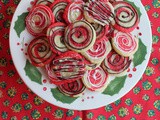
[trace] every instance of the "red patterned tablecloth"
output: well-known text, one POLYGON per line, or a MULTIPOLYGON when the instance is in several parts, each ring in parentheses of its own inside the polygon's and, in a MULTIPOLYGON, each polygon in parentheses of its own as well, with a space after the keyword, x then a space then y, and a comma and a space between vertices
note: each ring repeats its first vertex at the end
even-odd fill
POLYGON ((111 104, 97 109, 85 111, 78 111, 65 109, 57 107, 46 102, 31 91, 23 82, 16 71, 11 58, 9 47, 9 30, 12 17, 17 6, 20 0, 1 0, 0 3, 0 120, 6 119, 7 120, 33 120, 31 119, 50 120, 108 120, 160 120, 160 21, 159 23, 160 17, 160 0, 141 0, 148 14, 152 27, 152 32, 153 36, 152 39, 153 43, 153 47, 151 57, 148 65, 142 78, 130 92, 120 99, 111 104))

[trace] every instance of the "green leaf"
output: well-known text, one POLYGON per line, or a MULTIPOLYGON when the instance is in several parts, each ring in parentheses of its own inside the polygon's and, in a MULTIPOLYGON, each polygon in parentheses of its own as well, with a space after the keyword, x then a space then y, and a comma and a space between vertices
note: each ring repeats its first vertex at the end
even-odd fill
POLYGON ((139 40, 139 45, 138 49, 134 55, 133 61, 134 67, 135 67, 141 64, 145 59, 145 57, 147 53, 147 48, 142 42, 140 38, 139 40))
POLYGON ((55 88, 51 89, 51 91, 53 96, 56 100, 61 102, 64 103, 70 104, 75 101, 78 97, 73 97, 67 96, 62 93, 57 89, 59 88, 55 88))
POLYGON ((111 81, 107 87, 103 92, 103 94, 109 95, 113 96, 114 94, 118 94, 121 89, 123 88, 125 81, 127 77, 127 75, 120 77, 116 77, 115 79, 111 81))
POLYGON ((25 21, 26 17, 28 14, 28 12, 24 12, 26 13, 23 13, 19 16, 18 17, 17 22, 16 20, 14 28, 16 32, 18 37, 20 38, 21 31, 22 33, 25 29, 25 21))
POLYGON ((132 5, 137 11, 139 16, 139 18, 140 18, 142 14, 139 7, 138 7, 134 4, 135 3, 128 0, 123 0, 125 1, 132 5))
POLYGON ((42 75, 37 68, 30 63, 28 59, 26 62, 26 64, 24 69, 26 74, 31 80, 32 81, 33 81, 39 84, 42 84, 41 78, 42 80, 42 75))

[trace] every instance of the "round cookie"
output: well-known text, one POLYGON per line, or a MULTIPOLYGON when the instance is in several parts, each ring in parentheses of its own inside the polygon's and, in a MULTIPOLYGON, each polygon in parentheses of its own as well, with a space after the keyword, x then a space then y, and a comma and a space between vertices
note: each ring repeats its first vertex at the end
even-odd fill
POLYGON ((31 61, 31 63, 35 66, 40 67, 44 66, 50 62, 56 55, 57 54, 55 54, 50 50, 50 46, 48 40, 46 36, 40 36, 35 38, 29 43, 28 47, 27 52, 31 61))
POLYGON ((115 10, 115 17, 113 21, 112 22, 113 27, 118 30, 123 32, 127 32, 128 33, 134 30, 137 26, 139 22, 139 18, 140 19, 137 11, 131 4, 125 1, 118 1, 114 3, 113 6, 115 10))
POLYGON ((110 23, 114 18, 114 9, 111 3, 107 2, 97 1, 91 1, 87 2, 84 6, 84 15, 87 21, 89 21, 91 23, 97 23, 103 25, 101 26, 109 25, 110 23))
POLYGON ((52 68, 54 72, 57 77, 57 78, 65 80, 70 79, 77 79, 82 78, 83 74, 84 76, 85 70, 85 65, 84 60, 83 60, 81 55, 77 53, 72 51, 67 51, 69 52, 66 52, 58 56, 52 61, 53 65, 52 68))
POLYGON ((131 57, 125 57, 120 55, 116 52, 113 50, 111 51, 109 51, 111 52, 107 55, 102 64, 103 69, 105 70, 110 74, 118 76, 122 75, 127 72, 128 69, 131 63, 132 59, 131 57))
POLYGON ((72 97, 77 97, 81 96, 83 92, 84 92, 86 88, 81 79, 80 80, 76 80, 72 82, 63 84, 58 86, 57 86, 60 92, 62 92, 64 95, 72 97))
POLYGON ((52 12, 48 6, 42 5, 37 5, 33 7, 29 13, 25 20, 26 24, 26 28, 30 34, 34 35, 35 36, 39 36, 43 34, 45 34, 47 27, 53 23, 54 23, 54 17, 52 13, 52 12))
POLYGON ((75 22, 76 21, 83 20, 84 19, 83 10, 83 6, 84 2, 82 1, 75 1, 77 2, 72 2, 68 4, 64 12, 63 17, 67 24, 68 23, 69 24, 75 22))
POLYGON ((55 0, 51 6, 50 7, 51 10, 53 15, 54 15, 56 23, 57 22, 65 22, 65 20, 63 18, 64 11, 68 4, 69 4, 69 0, 55 0))
POLYGON ((91 24, 86 21, 80 20, 82 21, 77 21, 68 25, 65 30, 65 38, 64 40, 67 47, 72 50, 80 53, 83 52, 87 51, 88 50, 92 47, 95 42, 96 38, 96 34, 94 29, 91 25, 91 24))
POLYGON ((92 91, 97 91, 101 92, 106 88, 107 84, 108 77, 108 73, 104 71, 101 67, 98 67, 92 70, 89 70, 85 73, 83 79, 82 77, 83 82, 88 89, 92 91))
POLYGON ((99 64, 97 65, 101 64, 101 63, 107 55, 111 50, 111 45, 109 40, 107 39, 109 38, 104 37, 102 41, 98 42, 97 40, 95 43, 90 49, 85 52, 81 53, 84 57, 85 55, 85 58, 89 60, 90 62, 94 64, 99 64))
POLYGON ((112 45, 114 50, 121 55, 126 57, 131 56, 137 51, 138 47, 138 39, 136 37, 132 36, 133 35, 129 33, 125 33, 118 31, 115 30, 113 36, 112 41, 111 39, 112 45))
POLYGON ((48 27, 47 32, 47 34, 46 34, 49 40, 51 47, 51 48, 53 51, 54 52, 58 54, 64 53, 64 52, 68 51, 68 50, 65 44, 64 43, 64 33, 66 25, 64 23, 60 22, 57 22, 48 27))

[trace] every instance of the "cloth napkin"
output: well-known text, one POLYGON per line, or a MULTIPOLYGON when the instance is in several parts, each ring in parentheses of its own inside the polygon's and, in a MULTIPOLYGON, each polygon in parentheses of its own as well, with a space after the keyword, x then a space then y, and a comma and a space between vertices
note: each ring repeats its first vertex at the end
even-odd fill
POLYGON ((0 3, 0 120, 31 120, 35 119, 46 120, 160 120, 160 21, 160 0, 141 0, 146 10, 150 20, 151 21, 152 33, 153 34, 152 39, 153 43, 151 56, 147 67, 141 79, 131 91, 123 97, 113 103, 97 109, 83 111, 71 110, 58 107, 48 103, 39 97, 35 94, 25 85, 23 81, 19 76, 14 66, 11 56, 9 46, 9 31, 12 17, 17 6, 20 0, 1 0, 0 3))

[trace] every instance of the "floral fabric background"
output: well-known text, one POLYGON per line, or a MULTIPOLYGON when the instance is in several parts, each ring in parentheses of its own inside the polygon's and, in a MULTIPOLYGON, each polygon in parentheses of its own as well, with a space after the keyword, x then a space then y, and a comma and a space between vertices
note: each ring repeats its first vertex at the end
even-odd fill
POLYGON ((120 99, 111 104, 97 109, 85 111, 80 111, 64 109, 50 104, 46 102, 31 91, 23 82, 19 76, 13 64, 9 48, 9 31, 12 17, 17 6, 20 0, 0 0, 0 120, 30 120, 34 119, 47 120, 122 120, 159 120, 160 118, 160 21, 159 23, 160 17, 160 0, 141 0, 148 14, 151 23, 153 38, 152 36, 153 45, 151 57, 148 65, 141 79, 137 84, 130 92, 120 99))

